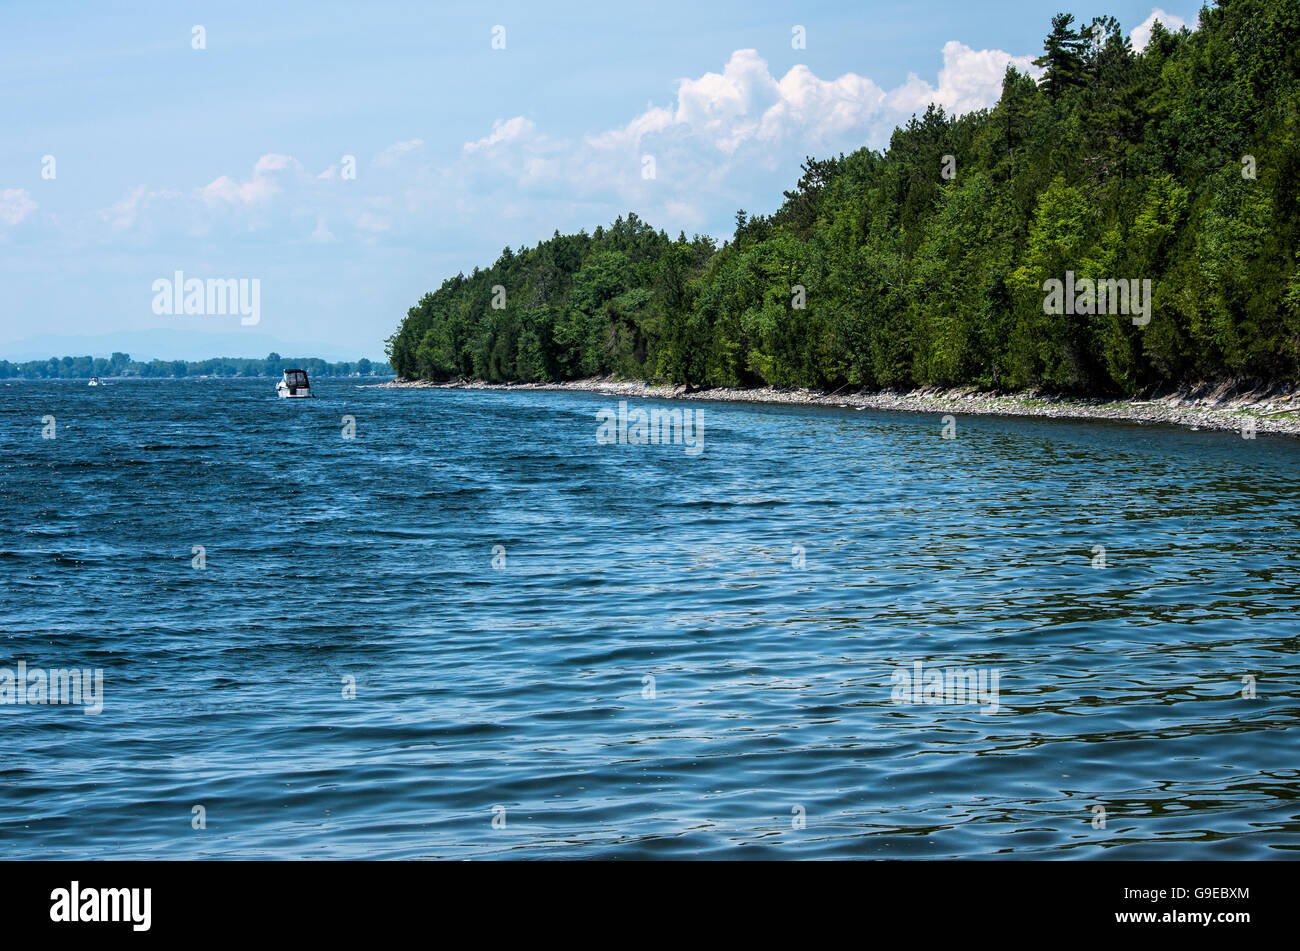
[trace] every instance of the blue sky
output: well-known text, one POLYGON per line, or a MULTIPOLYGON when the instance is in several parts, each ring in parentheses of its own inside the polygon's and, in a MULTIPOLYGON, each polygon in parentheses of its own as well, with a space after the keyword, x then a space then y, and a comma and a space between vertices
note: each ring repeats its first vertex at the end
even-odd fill
MULTIPOLYGON (((447 277, 492 262, 504 246, 532 245, 558 231, 590 230, 630 210, 670 233, 729 235, 736 208, 771 212, 797 177, 801 158, 887 145, 890 128, 934 100, 959 113, 993 103, 1006 62, 1024 65, 1039 52, 1058 2, 666 2, 601 4, 535 3, 3 3, 0 11, 0 358, 127 351, 143 356, 320 355, 336 358, 377 357, 408 306, 447 277), (152 283, 179 270, 188 277, 258 279, 261 289, 260 321, 245 327, 237 316, 154 314, 152 283), (793 48, 794 26, 804 27, 805 49, 793 48), (504 49, 492 48, 497 26, 504 27, 504 49), (202 26, 205 49, 195 49, 194 26, 202 26)), ((1157 14, 1168 25, 1195 25, 1198 2, 1114 0, 1103 8, 1069 8, 1080 20, 1108 12, 1132 31, 1157 14)))

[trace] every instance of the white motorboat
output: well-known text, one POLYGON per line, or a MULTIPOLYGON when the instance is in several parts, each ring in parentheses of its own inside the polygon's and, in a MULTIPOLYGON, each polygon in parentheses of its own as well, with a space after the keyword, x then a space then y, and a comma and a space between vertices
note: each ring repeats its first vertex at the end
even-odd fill
POLYGON ((90 386, 102 386, 104 385, 97 376, 91 378, 88 384, 90 386))
POLYGON ((277 393, 280 398, 310 398, 312 394, 310 388, 307 374, 303 369, 284 369, 282 379, 276 386, 277 393))

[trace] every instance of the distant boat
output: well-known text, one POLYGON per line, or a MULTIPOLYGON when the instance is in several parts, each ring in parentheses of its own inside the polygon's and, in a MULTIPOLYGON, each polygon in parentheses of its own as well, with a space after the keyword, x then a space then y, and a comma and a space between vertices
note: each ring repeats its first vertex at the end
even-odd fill
POLYGON ((276 386, 277 393, 280 398, 308 398, 312 396, 309 385, 308 377, 305 371, 301 369, 284 369, 282 379, 276 386))
POLYGON ((97 376, 96 377, 92 377, 88 384, 90 386, 102 386, 104 385, 97 376))

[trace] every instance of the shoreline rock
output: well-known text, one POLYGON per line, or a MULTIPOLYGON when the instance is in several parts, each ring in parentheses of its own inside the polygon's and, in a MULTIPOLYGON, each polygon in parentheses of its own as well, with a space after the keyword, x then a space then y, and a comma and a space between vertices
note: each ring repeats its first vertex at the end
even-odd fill
POLYGON ((426 389, 525 390, 598 393, 611 396, 790 405, 814 405, 834 408, 961 415, 998 415, 1175 425, 1193 429, 1242 430, 1253 421, 1256 433, 1300 436, 1300 391, 1237 392, 1231 384, 1194 387, 1159 396, 1118 400, 1068 398, 1029 391, 1009 394, 982 392, 972 387, 948 389, 930 388, 911 391, 847 391, 825 392, 792 388, 717 388, 689 391, 687 387, 602 377, 556 383, 489 383, 461 380, 443 383, 400 379, 372 385, 367 388, 426 389))

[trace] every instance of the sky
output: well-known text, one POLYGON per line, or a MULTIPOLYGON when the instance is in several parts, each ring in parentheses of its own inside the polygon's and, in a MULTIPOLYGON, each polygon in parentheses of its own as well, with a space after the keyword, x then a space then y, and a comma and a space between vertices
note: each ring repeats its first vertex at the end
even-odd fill
MULTIPOLYGON (((14 360, 126 351, 137 357, 318 356, 335 359, 377 358, 408 308, 450 276, 492 264, 504 247, 532 246, 558 232, 594 229, 632 211, 658 229, 729 238, 737 209, 770 214, 797 179, 803 158, 887 146, 891 130, 933 101, 958 114, 994 104, 1007 63, 1029 72, 1060 2, 942 0, 801 2, 382 2, 34 3, 0 0, 0 357, 14 360), (257 281, 256 321, 251 314, 165 313, 156 283, 183 279, 257 281)), ((1195 27, 1199 3, 1188 0, 1112 0, 1106 7, 1068 10, 1081 20, 1113 14, 1141 47, 1154 16, 1170 28, 1195 27)))

